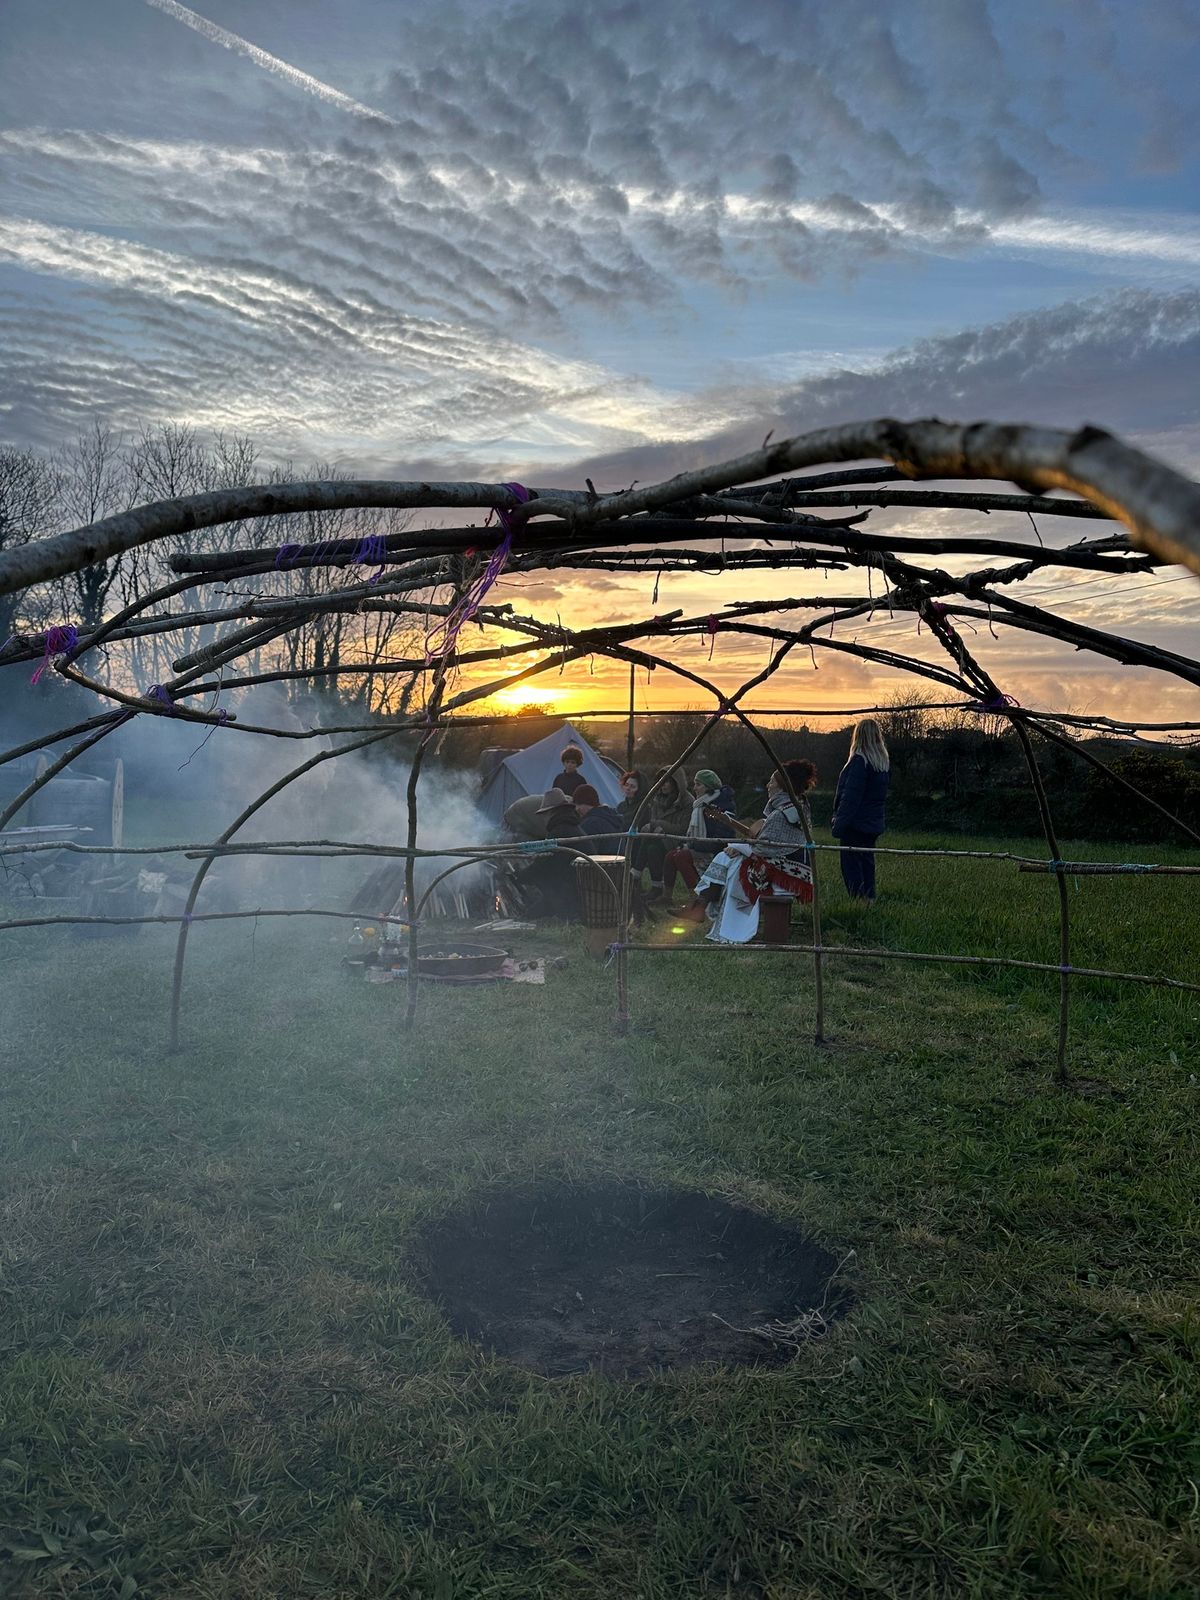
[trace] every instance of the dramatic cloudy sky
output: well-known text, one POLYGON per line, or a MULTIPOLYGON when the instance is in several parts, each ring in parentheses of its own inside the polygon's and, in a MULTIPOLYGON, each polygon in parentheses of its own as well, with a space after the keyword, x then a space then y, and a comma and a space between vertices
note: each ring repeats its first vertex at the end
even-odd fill
MULTIPOLYGON (((196 11, 170 0, 5 0, 0 10, 0 438, 51 446, 96 416, 116 427, 173 420, 249 430, 270 455, 333 459, 368 473, 481 475, 616 486, 759 443, 763 434, 885 412, 1108 424, 1193 471, 1200 463, 1200 5, 1190 0, 676 0, 337 0, 210 0, 196 11)), ((1177 646, 1197 616, 1184 583, 1115 599, 1105 613, 1177 646)), ((1147 704, 1140 676, 1088 684, 1079 669, 1021 653, 1015 667, 1041 676, 1038 698, 1147 704)), ((867 685, 831 662, 824 686, 843 701, 867 685)), ((605 604, 642 604, 639 593, 612 589, 605 604)), ((1068 598, 1087 615, 1096 586, 1068 598)))

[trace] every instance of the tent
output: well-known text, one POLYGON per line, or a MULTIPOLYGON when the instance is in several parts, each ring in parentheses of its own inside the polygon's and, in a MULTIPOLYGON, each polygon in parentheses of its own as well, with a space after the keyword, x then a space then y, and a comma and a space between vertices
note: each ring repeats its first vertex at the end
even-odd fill
POLYGON ((527 794, 546 792, 561 769, 561 752, 567 744, 576 744, 583 753, 582 775, 595 787, 602 803, 616 808, 623 798, 619 784, 619 773, 615 766, 597 753, 576 729, 565 722, 555 731, 522 750, 512 752, 499 762, 485 779, 478 806, 490 821, 499 826, 507 807, 527 794))

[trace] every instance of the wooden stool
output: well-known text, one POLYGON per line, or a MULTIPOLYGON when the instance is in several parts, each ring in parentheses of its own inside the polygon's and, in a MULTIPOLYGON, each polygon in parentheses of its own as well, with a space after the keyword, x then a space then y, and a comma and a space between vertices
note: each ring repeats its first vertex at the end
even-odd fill
POLYGON ((759 902, 760 916, 759 937, 765 944, 782 944, 790 942, 792 909, 795 899, 794 895, 771 895, 762 897, 759 902))

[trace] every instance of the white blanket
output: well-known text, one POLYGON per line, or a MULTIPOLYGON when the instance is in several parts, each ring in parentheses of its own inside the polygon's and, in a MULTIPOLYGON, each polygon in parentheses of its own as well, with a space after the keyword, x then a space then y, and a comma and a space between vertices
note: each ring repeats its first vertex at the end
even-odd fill
POLYGON ((698 890, 713 887, 721 887, 722 895, 706 938, 711 942, 742 944, 754 938, 759 927, 759 905, 747 896, 740 878, 739 868, 743 860, 753 853, 753 845, 732 840, 722 851, 712 858, 698 883, 698 890))

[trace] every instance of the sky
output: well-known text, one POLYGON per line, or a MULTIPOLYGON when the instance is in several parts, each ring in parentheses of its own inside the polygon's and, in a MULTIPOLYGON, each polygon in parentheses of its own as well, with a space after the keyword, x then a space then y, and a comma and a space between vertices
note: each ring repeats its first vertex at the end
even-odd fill
MULTIPOLYGON (((838 0, 600 0, 585 7, 556 0, 212 0, 195 10, 171 0, 5 0, 0 10, 0 442, 54 447, 96 419, 117 430, 170 421, 252 433, 266 460, 328 461, 367 477, 476 477, 616 488, 733 454, 775 435, 881 414, 1104 425, 1192 473, 1200 458, 1200 0, 838 0)), ((1196 715, 1194 690, 1035 642, 987 636, 980 653, 1024 702, 1123 715, 1196 715)), ((1069 615, 1195 651, 1200 587, 1167 570, 1121 588, 1054 573, 1034 585, 1069 615)), ((580 623, 650 609, 652 578, 514 588, 531 609, 580 623)), ((847 705, 901 685, 830 656, 771 690, 776 703, 847 705)), ((731 584, 664 578, 660 603, 698 613, 727 598, 810 591, 819 580, 759 578, 731 584)), ((731 684, 762 656, 698 638, 679 657, 731 684)), ((620 699, 623 674, 598 662, 574 702, 620 699)), ((911 624, 878 617, 862 633, 924 649, 911 624)), ((935 513, 933 523, 962 532, 982 523, 963 513, 935 513)), ((884 512, 870 528, 915 528, 915 519, 884 512)), ((682 703, 655 680, 645 703, 682 703)), ((1080 537, 1067 522, 1046 539, 1080 537)))

